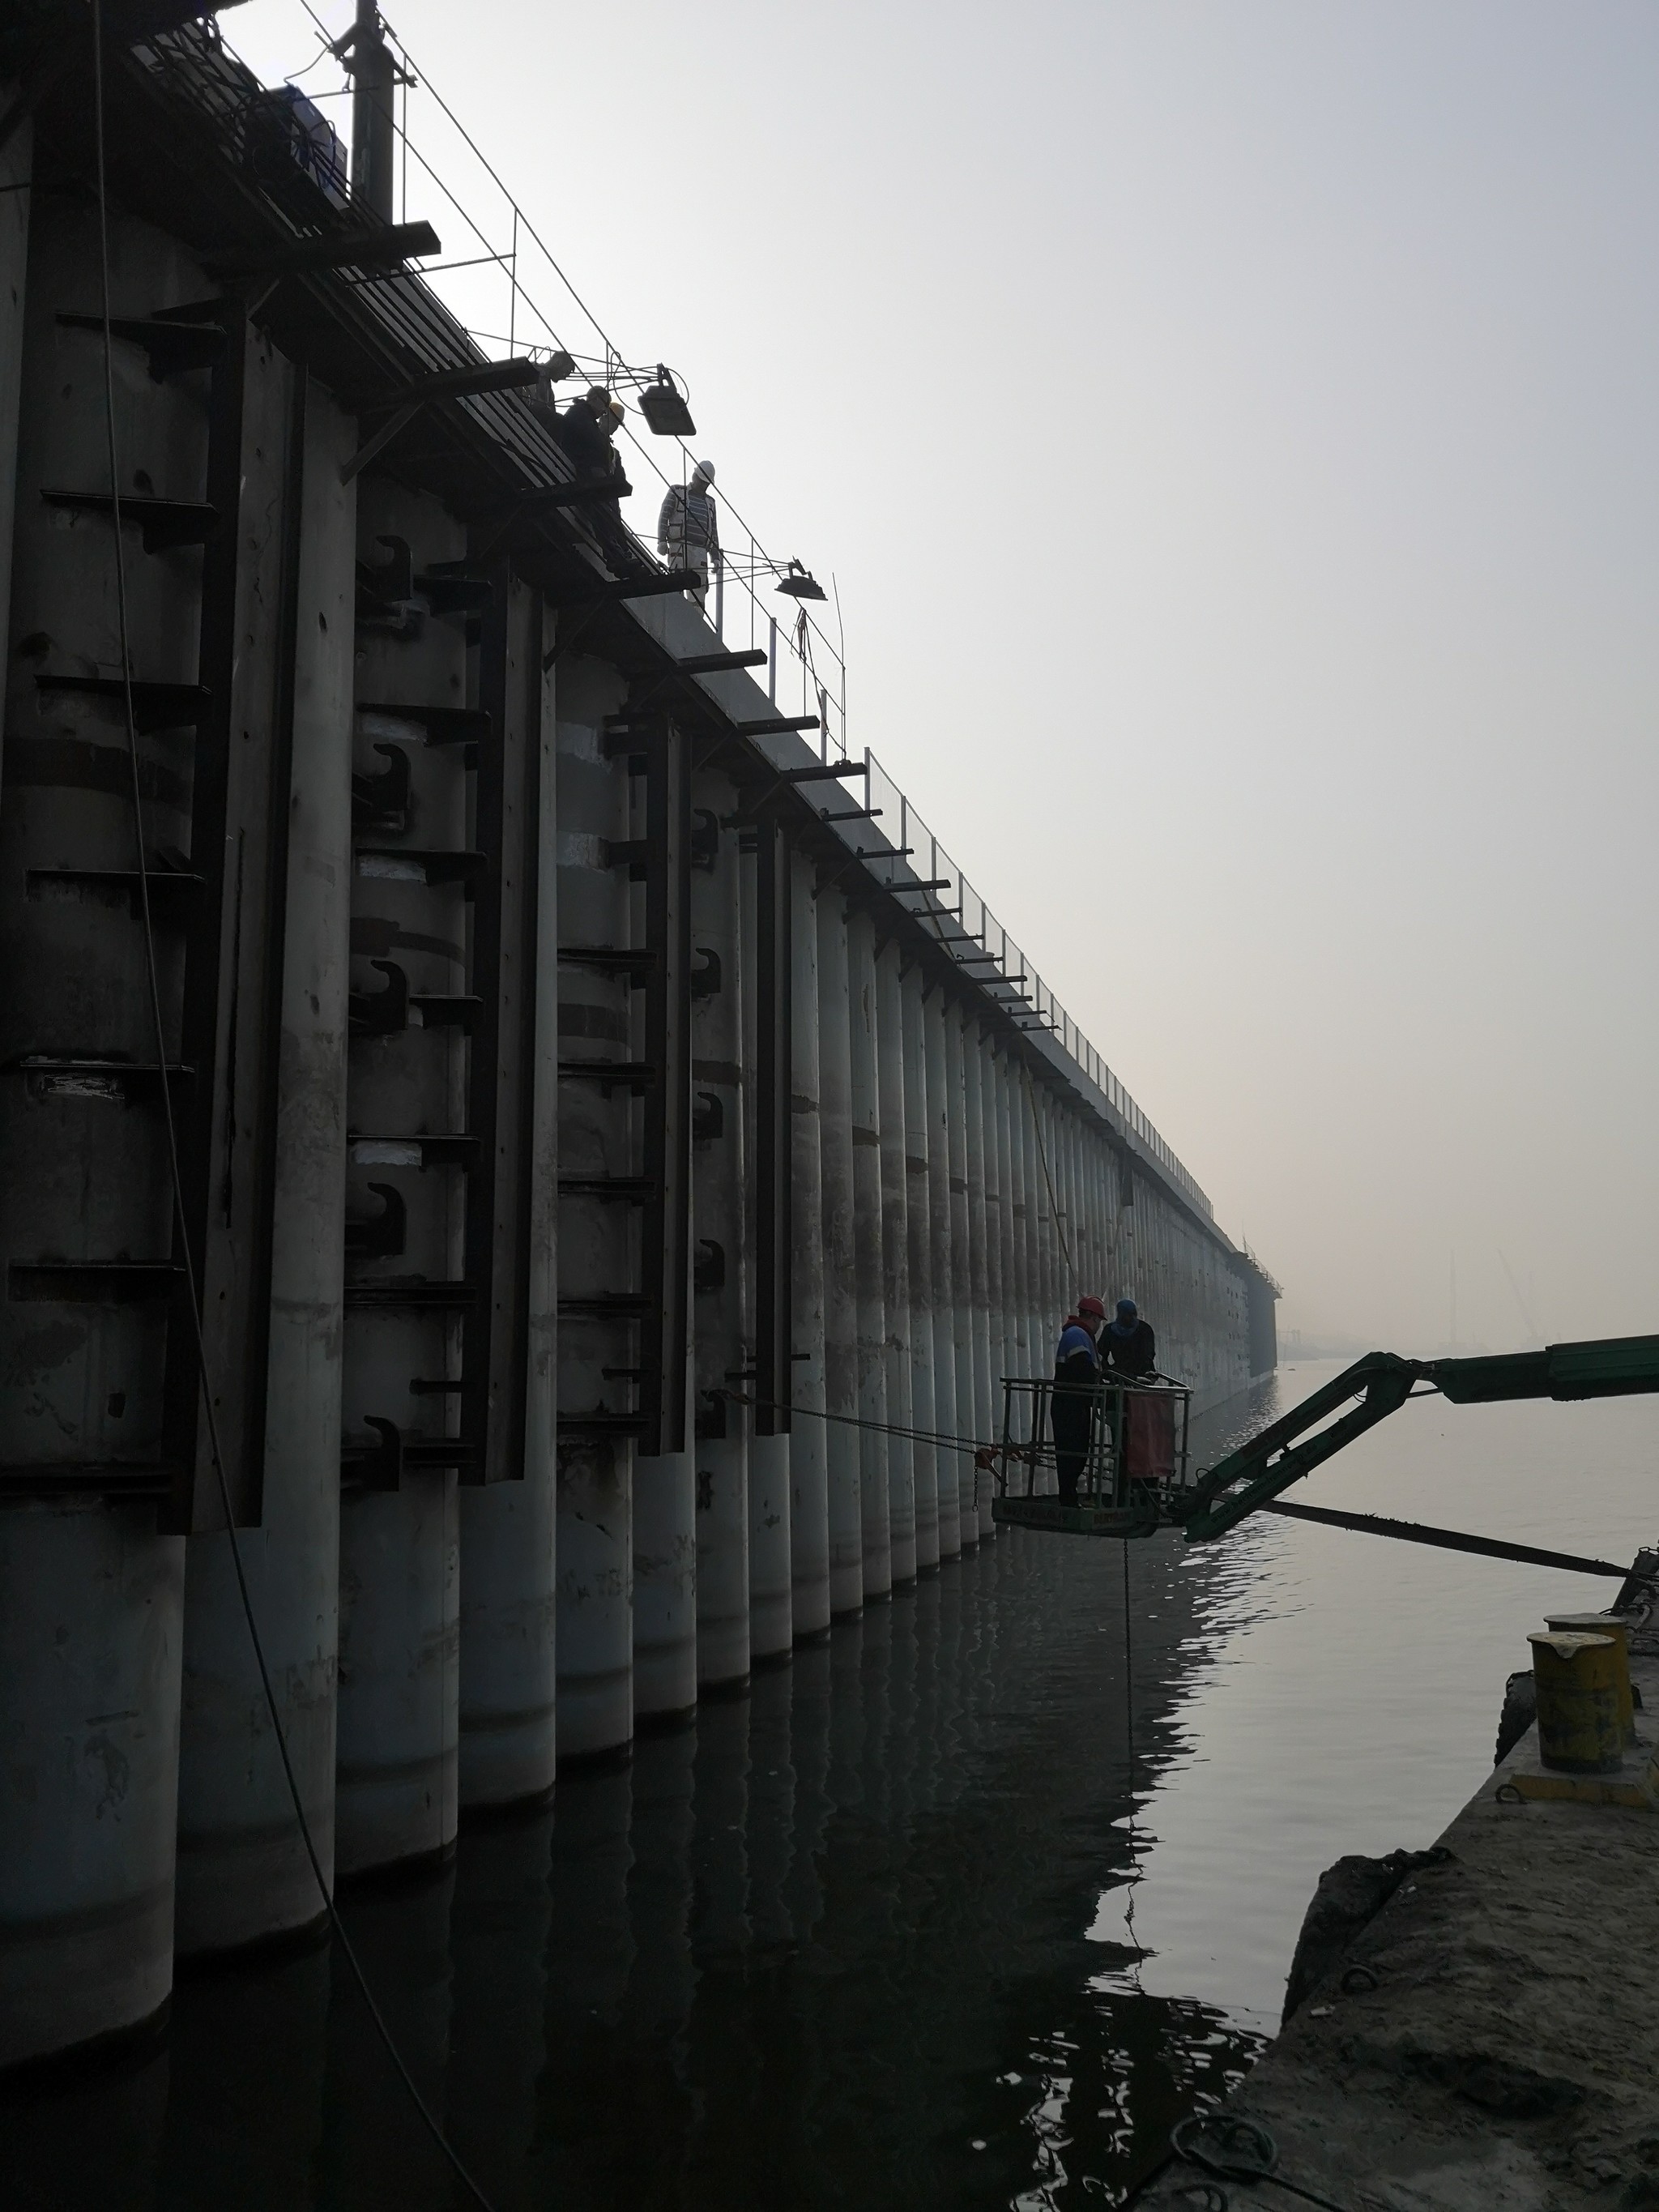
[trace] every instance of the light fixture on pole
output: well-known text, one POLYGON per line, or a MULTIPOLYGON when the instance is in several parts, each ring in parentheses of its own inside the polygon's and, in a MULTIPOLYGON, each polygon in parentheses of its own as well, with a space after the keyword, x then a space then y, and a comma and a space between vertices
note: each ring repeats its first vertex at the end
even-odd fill
POLYGON ((647 385, 640 392, 639 406, 651 431, 657 435, 695 436, 696 426, 685 398, 676 384, 671 372, 663 364, 658 364, 655 384, 647 385))
POLYGON ((828 597, 823 588, 799 559, 791 559, 775 587, 778 592, 801 600, 823 601, 828 597))

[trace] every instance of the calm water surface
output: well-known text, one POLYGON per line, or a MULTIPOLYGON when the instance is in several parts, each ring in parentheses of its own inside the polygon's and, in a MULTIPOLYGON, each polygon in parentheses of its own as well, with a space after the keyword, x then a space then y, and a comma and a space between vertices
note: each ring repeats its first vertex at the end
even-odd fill
MULTIPOLYGON (((1481 1779, 1504 1686, 1544 1607, 1605 1603, 1612 1585, 1262 1518, 1225 1544, 1191 1552, 1167 1536, 1127 1547, 1014 1531, 757 1681, 750 1698, 707 1707, 695 1732, 643 1741, 628 1770, 566 1782, 548 1813, 468 1832, 442 1877, 349 1901, 349 1920, 407 2057, 501 2211, 1060 2207, 1118 2201, 1195 2097, 1230 2087, 1275 2024, 1294 1935, 1320 1869, 1341 1852, 1427 1843, 1481 1779)), ((325 1952, 181 1983, 163 2051, 0 2106, 10 2205, 64 2212, 427 2212, 457 2201, 388 2073, 360 2007, 325 1952)), ((1457 1409, 1431 1399, 1409 1407, 1303 1487, 1302 1496, 1619 1559, 1659 1528, 1659 1408, 1650 1402, 1457 1409)), ((1337 1370, 1304 1364, 1212 1420, 1202 1456, 1337 1370)))

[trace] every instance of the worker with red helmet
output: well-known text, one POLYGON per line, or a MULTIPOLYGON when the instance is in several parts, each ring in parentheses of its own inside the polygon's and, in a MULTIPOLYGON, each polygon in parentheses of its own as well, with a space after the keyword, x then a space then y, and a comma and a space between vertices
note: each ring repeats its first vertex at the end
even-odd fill
POLYGON ((1087 1461, 1102 1367, 1097 1341, 1107 1319, 1103 1300, 1091 1294, 1079 1297, 1075 1312, 1066 1317, 1057 1345, 1049 1422, 1054 1443, 1060 1499, 1063 1505, 1077 1505, 1079 1482, 1087 1461))

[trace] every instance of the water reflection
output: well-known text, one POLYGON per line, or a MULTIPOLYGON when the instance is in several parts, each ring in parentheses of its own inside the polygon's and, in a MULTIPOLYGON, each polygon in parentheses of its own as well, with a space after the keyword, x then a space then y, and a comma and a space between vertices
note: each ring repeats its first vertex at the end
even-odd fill
MULTIPOLYGON (((1131 1908, 1146 1796, 1183 1743, 1182 1698, 1202 1670, 1206 1568, 1168 1538, 1130 1547, 1127 1578, 1134 1664, 1125 1671, 1125 1547, 1012 1531, 756 1680, 749 1698, 706 1705, 694 1731, 642 1740, 630 1767, 562 1780, 552 1810, 465 1832, 453 1866, 417 1887, 352 1897, 348 1924, 413 2071, 501 2212, 776 2211, 776 2208, 1066 2207, 1118 2199, 1198 2093, 1223 2092, 1255 2045, 1195 1993, 1147 1994, 1131 1908)), ((437 2212, 458 2196, 403 2098, 345 1974, 316 1954, 180 1984, 168 2047, 115 2075, 18 2103, 22 2204, 42 2212, 202 2212, 230 2205, 324 2212, 437 2212)))
MULTIPOLYGON (((1140 1973, 1144 1986, 1175 1998, 1198 1990, 1235 2021, 1269 2030, 1277 2025, 1294 1936, 1321 1871, 1340 1855, 1431 1844, 1487 1775, 1506 1674, 1528 1663, 1525 1637, 1548 1609, 1602 1607, 1617 1584, 1553 1570, 1441 1551, 1264 1516, 1186 1557, 1204 1662, 1189 1668, 1144 1830, 1137 1928, 1151 1954, 1140 1973)), ((1644 1396, 1563 1403, 1534 1401, 1459 1407, 1434 1395, 1413 1401, 1324 1465, 1296 1493, 1310 1504, 1398 1516, 1622 1562, 1654 1537, 1659 1401, 1644 1396)), ((1297 1362, 1279 1382, 1286 1405, 1331 1381, 1343 1362, 1297 1362)), ((1099 1931, 1121 1936, 1121 1914, 1113 1897, 1103 1898, 1099 1931)))

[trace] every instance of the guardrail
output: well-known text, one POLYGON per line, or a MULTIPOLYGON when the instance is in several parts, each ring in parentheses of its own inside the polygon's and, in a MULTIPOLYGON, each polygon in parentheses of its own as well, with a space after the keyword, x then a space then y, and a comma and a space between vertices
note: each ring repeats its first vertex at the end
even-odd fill
POLYGON ((963 968, 1003 1000, 1023 1026, 1048 1030, 1105 1097, 1113 1113, 1208 1220, 1215 1218, 1211 1200, 1006 931, 919 812, 873 756, 866 751, 868 804, 875 815, 866 838, 866 866, 918 914, 930 918, 937 939, 963 968))
MULTIPOLYGON (((688 440, 645 430, 636 398, 655 380, 658 365, 630 365, 465 125, 391 32, 406 80, 396 122, 402 221, 428 218, 446 239, 444 258, 419 274, 484 355, 566 356, 573 384, 603 383, 619 396, 637 395, 620 430, 640 489, 687 483, 694 462, 688 440), (422 133, 441 147, 435 156, 416 143, 409 126, 410 86, 425 95, 422 133), (468 180, 459 191, 448 179, 459 171, 468 180)), ((1214 1219, 1212 1201, 1026 957, 903 793, 866 749, 871 821, 855 841, 872 874, 926 919, 966 975, 1006 1004, 1023 1027, 1046 1029, 1101 1093, 1112 1113, 1206 1218, 1214 1219)), ((703 617, 724 644, 764 651, 767 693, 780 712, 819 717, 819 750, 824 759, 848 757, 847 680, 837 605, 835 640, 825 627, 835 592, 800 597, 799 563, 771 554, 717 478, 723 556, 713 574, 703 617)), ((325 112, 349 97, 349 85, 313 82, 317 65, 343 77, 325 25, 307 0, 298 0, 324 49, 308 58, 304 94, 325 112)), ((246 70, 215 23, 198 31, 246 70)))

